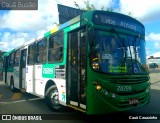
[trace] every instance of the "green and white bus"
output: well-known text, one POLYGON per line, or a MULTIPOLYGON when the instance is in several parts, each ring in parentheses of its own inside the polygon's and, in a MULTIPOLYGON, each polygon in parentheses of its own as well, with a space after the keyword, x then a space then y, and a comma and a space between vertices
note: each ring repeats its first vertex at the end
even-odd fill
POLYGON ((61 110, 65 107, 70 107, 88 114, 101 114, 121 111, 130 110, 139 107, 144 106, 149 103, 150 97, 150 82, 148 69, 146 64, 145 41, 145 28, 140 22, 128 16, 118 13, 103 11, 90 11, 84 13, 44 34, 43 38, 27 44, 6 53, 4 56, 3 74, 4 82, 10 85, 12 92, 16 89, 22 90, 41 97, 45 99, 48 107, 53 110, 61 110))

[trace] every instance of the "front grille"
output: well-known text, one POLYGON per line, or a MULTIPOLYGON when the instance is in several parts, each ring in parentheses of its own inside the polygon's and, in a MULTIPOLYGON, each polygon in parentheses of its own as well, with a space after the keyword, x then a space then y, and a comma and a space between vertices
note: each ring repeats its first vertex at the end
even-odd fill
MULTIPOLYGON (((148 86, 149 85, 145 82, 148 82, 149 81, 149 77, 145 76, 146 77, 142 76, 132 76, 128 77, 130 76, 124 77, 123 76, 121 77, 108 78, 108 80, 110 83, 114 83, 115 90, 113 91, 112 89, 112 91, 120 96, 126 96, 133 95, 141 93, 144 93, 146 90, 148 86), (117 86, 130 86, 131 84, 132 88, 130 91, 122 91, 124 90, 120 91, 117 91, 117 86), (137 85, 139 84, 143 85, 143 87, 135 88, 136 86, 133 85, 137 85), (147 84, 142 84, 145 83, 146 83, 147 84)), ((107 88, 107 85, 106 86, 107 88)))
POLYGON ((137 84, 135 83, 141 83, 149 81, 149 77, 125 77, 121 78, 123 77, 117 77, 119 78, 115 77, 117 78, 108 79, 111 83, 120 84, 135 84, 133 83, 137 84))
POLYGON ((144 90, 141 90, 133 92, 134 91, 128 92, 118 92, 116 93, 120 96, 129 96, 130 95, 142 93, 146 91, 146 89, 142 89, 144 90))

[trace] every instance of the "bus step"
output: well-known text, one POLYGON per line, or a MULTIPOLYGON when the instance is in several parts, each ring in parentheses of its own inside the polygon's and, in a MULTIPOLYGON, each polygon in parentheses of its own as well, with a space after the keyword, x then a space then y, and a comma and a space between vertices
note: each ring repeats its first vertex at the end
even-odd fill
POLYGON ((71 105, 67 104, 67 106, 73 109, 80 111, 84 113, 87 112, 85 110, 76 106, 71 105))
POLYGON ((26 90, 27 89, 23 88, 19 90, 22 92, 26 92, 26 90))

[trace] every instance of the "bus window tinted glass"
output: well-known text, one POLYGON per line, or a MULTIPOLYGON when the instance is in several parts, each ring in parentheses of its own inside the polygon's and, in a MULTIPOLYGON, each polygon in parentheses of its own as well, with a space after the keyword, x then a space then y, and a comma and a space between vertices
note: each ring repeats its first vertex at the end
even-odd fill
POLYGON ((34 61, 35 57, 34 59, 35 55, 35 51, 36 49, 35 44, 33 44, 29 46, 28 51, 28 63, 29 65, 33 65, 35 63, 35 59, 34 61))
POLYGON ((147 73, 148 72, 146 68, 145 52, 145 41, 136 37, 119 34, 112 33, 100 31, 96 31, 96 37, 95 46, 93 47, 93 51, 91 56, 91 60, 92 68, 98 71, 107 73, 120 74, 124 74, 124 73, 128 74, 132 74, 147 73))
POLYGON ((37 58, 36 63, 45 63, 47 59, 46 60, 47 56, 46 48, 47 46, 47 40, 45 39, 40 40, 37 44, 37 55, 36 53, 37 58))
POLYGON ((58 33, 60 34, 57 34, 53 36, 49 39, 49 44, 48 57, 48 61, 51 62, 61 62, 63 58, 63 44, 64 46, 63 41, 63 33, 58 33))

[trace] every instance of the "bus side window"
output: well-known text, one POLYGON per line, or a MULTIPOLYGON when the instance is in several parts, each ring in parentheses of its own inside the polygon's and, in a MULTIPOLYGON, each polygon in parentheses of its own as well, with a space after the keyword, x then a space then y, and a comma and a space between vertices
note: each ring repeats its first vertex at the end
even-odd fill
POLYGON ((60 47, 59 50, 59 61, 62 61, 63 57, 63 47, 60 47))
POLYGON ((40 40, 37 44, 37 48, 36 59, 36 63, 39 63, 37 64, 41 63, 45 63, 47 59, 47 51, 46 50, 47 46, 47 42, 46 38, 44 38, 40 40))
POLYGON ((22 54, 22 67, 25 68, 26 66, 26 50, 25 50, 21 52, 22 54))
POLYGON ((20 51, 19 50, 15 52, 14 62, 14 66, 19 66, 20 55, 20 51))
POLYGON ((63 39, 63 33, 60 33, 55 35, 51 37, 50 36, 49 42, 48 57, 48 61, 51 62, 61 62, 63 59, 63 44, 64 46, 63 39))
POLYGON ((27 64, 29 65, 33 65, 35 62, 35 51, 36 47, 35 49, 35 44, 31 44, 28 48, 28 57, 27 64))
POLYGON ((10 54, 9 59, 9 65, 11 68, 14 64, 14 52, 10 54))

